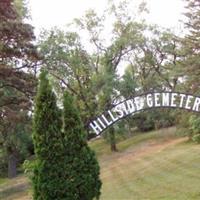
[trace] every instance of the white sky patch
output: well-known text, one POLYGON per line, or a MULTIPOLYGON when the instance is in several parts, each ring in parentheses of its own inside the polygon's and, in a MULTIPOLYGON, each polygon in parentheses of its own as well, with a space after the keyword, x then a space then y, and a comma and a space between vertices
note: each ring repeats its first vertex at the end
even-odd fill
MULTIPOLYGON (((48 29, 55 26, 60 26, 58 27, 64 26, 69 23, 75 18, 81 17, 85 12, 87 10, 93 8, 99 13, 103 12, 103 11, 107 6, 109 0, 55 0, 29 0, 29 6, 32 18, 32 24, 36 29, 36 33, 38 33, 40 29, 44 28, 48 29)), ((184 12, 184 4, 183 0, 146 0, 148 7, 150 11, 146 18, 148 22, 157 24, 167 28, 178 27, 179 20, 183 19, 182 13, 184 12)))
POLYGON ((87 10, 91 8, 95 9, 97 11, 101 11, 105 9, 106 4, 107 0, 55 0, 29 0, 29 6, 31 14, 33 27, 34 26, 35 27, 37 32, 42 28, 48 29, 54 26, 64 26, 69 23, 75 18, 78 18, 82 16, 85 12, 87 10))
POLYGON ((149 22, 153 22, 157 24, 161 25, 164 27, 176 27, 179 22, 179 20, 183 20, 183 15, 182 15, 184 11, 184 4, 183 0, 147 0, 150 12, 150 14, 148 17, 149 22))

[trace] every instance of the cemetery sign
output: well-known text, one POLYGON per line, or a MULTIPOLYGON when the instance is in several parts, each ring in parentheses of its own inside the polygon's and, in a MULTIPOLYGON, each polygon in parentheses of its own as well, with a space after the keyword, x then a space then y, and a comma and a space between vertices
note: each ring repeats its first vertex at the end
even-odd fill
POLYGON ((122 119, 130 115, 134 115, 136 113, 146 110, 154 108, 176 108, 189 110, 195 112, 200 112, 200 97, 198 97, 193 95, 175 92, 154 92, 152 93, 147 93, 136 96, 119 103, 115 105, 110 109, 106 111, 102 114, 91 121, 89 125, 92 130, 98 135, 100 134, 109 127, 121 119, 122 119))

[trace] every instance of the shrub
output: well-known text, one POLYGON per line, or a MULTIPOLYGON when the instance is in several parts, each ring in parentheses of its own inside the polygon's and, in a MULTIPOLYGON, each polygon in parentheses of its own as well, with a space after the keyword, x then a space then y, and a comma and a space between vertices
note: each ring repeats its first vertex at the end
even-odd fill
POLYGON ((96 197, 98 199, 100 195, 101 182, 99 178, 100 169, 94 153, 89 147, 87 143, 86 137, 86 133, 84 132, 83 125, 80 119, 79 113, 74 104, 73 98, 66 92, 64 95, 64 134, 65 138, 64 142, 66 151, 65 164, 65 170, 64 175, 66 178, 66 185, 68 186, 66 200, 70 200, 74 199, 81 200, 91 200, 96 197))
POLYGON ((197 134, 193 136, 192 139, 194 142, 200 143, 200 134, 197 134))
POLYGON ((192 115, 189 120, 191 135, 192 140, 198 143, 200 143, 200 117, 196 115, 192 115))
POLYGON ((38 91, 36 98, 35 104, 35 108, 33 124, 33 138, 35 153, 35 158, 36 160, 33 166, 33 174, 32 178, 33 192, 33 200, 51 200, 55 199, 64 200, 66 195, 66 190, 67 186, 63 175, 66 169, 63 162, 65 155, 65 149, 63 143, 63 138, 61 132, 62 122, 59 110, 56 104, 56 98, 54 93, 53 93, 45 72, 40 73, 40 79, 38 91))
POLYGON ((46 73, 42 72, 40 76, 40 82, 36 100, 33 124, 33 138, 35 150, 35 162, 27 162, 23 165, 27 168, 27 173, 31 175, 33 186, 33 200, 91 200, 95 198, 99 198, 100 194, 101 182, 99 178, 99 166, 94 153, 87 144, 86 135, 83 129, 82 123, 80 119, 79 114, 75 107, 72 97, 67 92, 64 96, 64 103, 63 122, 61 117, 61 113, 56 104, 56 98, 49 84, 46 73), (32 172, 30 169, 33 167, 32 172))

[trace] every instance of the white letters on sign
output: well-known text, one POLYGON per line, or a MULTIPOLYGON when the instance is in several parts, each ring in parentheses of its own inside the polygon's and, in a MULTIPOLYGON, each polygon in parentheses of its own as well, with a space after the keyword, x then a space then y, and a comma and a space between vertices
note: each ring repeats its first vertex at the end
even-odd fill
POLYGON ((190 110, 196 112, 200 112, 200 97, 198 97, 181 93, 171 92, 157 92, 155 93, 151 93, 138 96, 132 98, 124 101, 116 105, 111 109, 105 112, 101 115, 99 116, 89 124, 90 128, 98 135, 110 126, 119 120, 129 115, 131 115, 139 111, 146 110, 155 107, 160 108, 164 107, 173 108, 182 108, 188 110, 190 110))

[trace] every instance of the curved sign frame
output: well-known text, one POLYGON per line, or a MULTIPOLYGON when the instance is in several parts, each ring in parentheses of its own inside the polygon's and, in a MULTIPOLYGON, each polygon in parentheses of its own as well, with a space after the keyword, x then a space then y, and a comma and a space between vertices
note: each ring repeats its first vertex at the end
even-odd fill
POLYGON ((200 113, 200 97, 194 95, 177 92, 153 92, 149 93, 145 93, 137 96, 134 96, 119 103, 115 105, 110 109, 104 112, 89 123, 89 126, 92 131, 98 135, 99 135, 109 127, 116 123, 118 121, 130 115, 133 115, 137 113, 142 111, 147 110, 154 108, 165 108, 182 109, 200 113))

